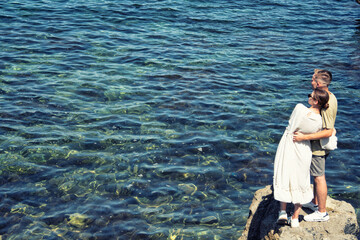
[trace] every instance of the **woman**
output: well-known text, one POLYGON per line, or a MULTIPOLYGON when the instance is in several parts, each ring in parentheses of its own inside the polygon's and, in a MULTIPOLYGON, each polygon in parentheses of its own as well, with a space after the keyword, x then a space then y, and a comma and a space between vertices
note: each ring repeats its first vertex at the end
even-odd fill
POLYGON ((294 142, 292 136, 295 131, 306 133, 312 133, 321 130, 322 122, 320 113, 322 108, 326 109, 328 106, 329 94, 325 91, 320 89, 316 89, 309 95, 308 103, 312 106, 308 108, 302 104, 297 104, 291 115, 288 125, 279 143, 275 158, 274 167, 274 177, 273 181, 274 191, 274 198, 280 202, 280 209, 278 223, 282 224, 289 223, 293 227, 299 227, 298 219, 301 208, 301 204, 309 203, 313 197, 313 192, 310 185, 310 167, 312 154, 310 141, 294 142), (291 218, 287 218, 286 207, 287 202, 295 204, 294 213, 291 218))

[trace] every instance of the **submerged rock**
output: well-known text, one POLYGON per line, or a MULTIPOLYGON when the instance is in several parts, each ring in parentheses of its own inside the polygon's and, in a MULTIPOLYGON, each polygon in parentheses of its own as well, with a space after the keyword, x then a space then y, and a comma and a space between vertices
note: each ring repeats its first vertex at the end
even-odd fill
POLYGON ((67 223, 75 227, 80 228, 85 228, 87 224, 90 220, 89 216, 85 215, 86 214, 75 213, 70 215, 70 219, 67 223))
POLYGON ((197 186, 191 183, 189 184, 179 184, 178 187, 181 191, 182 190, 185 194, 192 195, 197 191, 197 186))
MULTIPOLYGON (((302 217, 312 212, 306 209, 302 209, 300 215, 300 228, 292 228, 287 225, 277 225, 276 222, 278 216, 279 206, 279 202, 274 199, 273 194, 273 190, 271 186, 266 186, 266 187, 255 192, 251 206, 248 219, 243 233, 239 240, 252 239, 267 239, 271 240, 276 239, 305 239, 349 239, 356 240, 359 235, 359 228, 354 208, 348 202, 335 200, 328 196, 327 201, 327 210, 330 216, 330 220, 327 222, 305 222, 302 217)), ((288 204, 287 211, 289 215, 293 210, 292 204, 288 204)))

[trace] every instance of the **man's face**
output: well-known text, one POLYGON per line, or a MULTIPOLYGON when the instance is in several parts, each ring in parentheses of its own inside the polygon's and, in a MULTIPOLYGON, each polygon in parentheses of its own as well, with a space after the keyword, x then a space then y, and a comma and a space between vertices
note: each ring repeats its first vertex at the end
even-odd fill
POLYGON ((317 80, 317 75, 320 70, 321 69, 314 69, 314 74, 312 75, 312 79, 311 84, 313 89, 320 88, 318 87, 323 87, 324 85, 321 81, 317 80))
POLYGON ((313 89, 314 89, 319 86, 318 85, 318 84, 316 80, 316 72, 314 72, 314 75, 313 73, 311 84, 313 89))
POLYGON ((312 78, 311 84, 313 89, 326 87, 326 84, 319 79, 317 79, 317 74, 316 76, 315 72, 312 78))

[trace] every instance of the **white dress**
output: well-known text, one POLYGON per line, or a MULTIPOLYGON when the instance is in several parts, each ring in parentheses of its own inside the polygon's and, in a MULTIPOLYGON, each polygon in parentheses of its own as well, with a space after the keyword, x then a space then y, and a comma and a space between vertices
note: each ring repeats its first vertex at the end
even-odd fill
POLYGON ((304 133, 313 133, 321 130, 322 124, 321 115, 315 113, 302 104, 297 104, 291 115, 288 125, 279 143, 275 157, 274 168, 274 176, 273 180, 274 192, 274 198, 278 201, 297 204, 296 203, 304 204, 311 201, 313 197, 313 192, 310 185, 310 169, 312 154, 310 142, 311 141, 293 142, 293 132, 298 131, 304 133))

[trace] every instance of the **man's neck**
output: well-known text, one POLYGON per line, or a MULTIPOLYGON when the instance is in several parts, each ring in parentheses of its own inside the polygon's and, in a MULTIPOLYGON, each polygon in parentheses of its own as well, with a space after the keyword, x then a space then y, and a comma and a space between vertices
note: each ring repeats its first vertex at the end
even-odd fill
POLYGON ((330 92, 328 87, 322 86, 317 88, 321 88, 319 89, 323 90, 329 93, 330 94, 332 93, 330 92))

